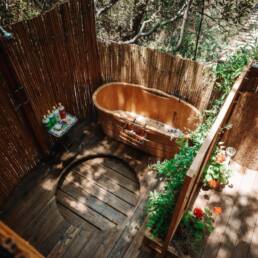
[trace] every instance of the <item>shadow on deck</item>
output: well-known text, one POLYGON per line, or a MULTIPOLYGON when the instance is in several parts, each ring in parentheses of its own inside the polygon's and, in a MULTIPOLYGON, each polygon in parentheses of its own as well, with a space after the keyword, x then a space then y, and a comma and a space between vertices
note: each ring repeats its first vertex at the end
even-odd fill
POLYGON ((154 158, 137 150, 133 149, 104 136, 98 126, 81 124, 74 128, 68 138, 63 144, 66 150, 58 154, 52 159, 41 163, 39 167, 22 181, 3 208, 1 219, 9 226, 40 251, 45 257, 77 257, 145 257, 143 252, 139 255, 144 229, 144 209, 148 192, 156 186, 155 172, 147 166, 155 162, 154 158))
POLYGON ((212 191, 201 191, 196 201, 194 206, 209 207, 212 209, 217 206, 222 207, 223 212, 222 215, 217 217, 215 223, 215 230, 209 237, 200 257, 204 258, 208 257, 213 258, 254 258, 258 257, 258 155, 258 139, 257 135, 258 123, 258 97, 257 93, 243 93, 230 119, 230 123, 234 126, 228 131, 224 139, 227 146, 232 146, 236 148, 237 152, 233 162, 231 164, 231 168, 233 173, 230 179, 230 184, 220 193, 212 191))

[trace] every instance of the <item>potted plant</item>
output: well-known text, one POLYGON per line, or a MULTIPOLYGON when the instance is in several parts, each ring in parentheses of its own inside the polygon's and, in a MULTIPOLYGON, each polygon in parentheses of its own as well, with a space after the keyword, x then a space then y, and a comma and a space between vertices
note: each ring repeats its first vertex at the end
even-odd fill
POLYGON ((223 148, 218 148, 215 152, 213 156, 211 157, 210 161, 207 166, 204 173, 203 184, 205 188, 208 188, 216 190, 222 190, 223 187, 228 184, 231 171, 227 166, 226 163, 226 158, 227 160, 226 154, 223 148))
POLYGON ((212 212, 207 208, 203 209, 199 208, 196 208, 192 211, 188 211, 185 213, 177 231, 173 242, 178 252, 182 255, 186 255, 190 254, 191 255, 198 254, 201 249, 203 242, 208 235, 214 230, 212 212))

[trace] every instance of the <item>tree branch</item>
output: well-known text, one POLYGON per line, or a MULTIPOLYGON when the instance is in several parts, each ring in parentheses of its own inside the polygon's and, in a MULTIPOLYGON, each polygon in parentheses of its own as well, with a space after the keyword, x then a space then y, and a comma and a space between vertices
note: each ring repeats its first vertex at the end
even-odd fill
POLYGON ((180 9, 175 16, 167 20, 161 21, 154 24, 152 28, 146 31, 144 31, 147 24, 148 23, 152 21, 151 19, 148 20, 143 22, 141 27, 139 31, 133 38, 129 40, 124 42, 125 43, 132 44, 136 42, 139 38, 151 35, 153 33, 159 28, 162 26, 175 22, 177 19, 181 18, 184 14, 185 8, 187 7, 188 3, 192 1, 193 0, 187 0, 180 9))
POLYGON ((176 51, 181 47, 183 40, 185 32, 185 29, 187 21, 190 8, 193 1, 194 0, 189 0, 187 4, 187 6, 184 13, 182 24, 180 32, 180 36, 177 44, 175 48, 175 52, 176 51))
POLYGON ((197 56, 198 49, 199 43, 201 32, 203 21, 204 17, 205 5, 205 0, 201 0, 203 1, 202 4, 201 15, 201 19, 199 25, 197 36, 196 44, 195 49, 194 56, 193 60, 196 60, 197 56))
MULTIPOLYGON (((102 15, 102 14, 106 12, 114 6, 112 5, 114 5, 120 0, 110 0, 110 2, 106 5, 100 8, 98 8, 96 7, 96 17, 98 17, 102 15)), ((95 2, 95 7, 96 5, 97 7, 96 1, 95 2)))
POLYGON ((227 28, 221 24, 220 21, 222 18, 216 17, 218 18, 214 17, 213 17, 208 14, 204 12, 203 14, 201 12, 197 11, 199 14, 203 15, 213 21, 216 22, 226 33, 228 30, 229 29, 225 29, 227 28))

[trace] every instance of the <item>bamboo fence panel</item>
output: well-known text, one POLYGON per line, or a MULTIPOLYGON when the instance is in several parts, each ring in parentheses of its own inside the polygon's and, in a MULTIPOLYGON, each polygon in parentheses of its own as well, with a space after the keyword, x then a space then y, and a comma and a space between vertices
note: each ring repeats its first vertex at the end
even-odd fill
POLYGON ((74 0, 69 3, 67 2, 48 12, 32 19, 14 24, 8 28, 14 35, 14 40, 5 43, 5 47, 10 57, 21 83, 24 87, 31 102, 38 121, 40 124, 43 115, 57 103, 62 102, 68 111, 83 119, 92 117, 93 105, 91 96, 93 92, 101 83, 101 77, 99 60, 97 50, 97 46, 95 28, 94 7, 92 1, 74 0))
MULTIPOLYGON (((6 29, 14 34, 14 39, 10 41, 4 41, 3 44, 21 84, 24 88, 36 116, 37 122, 41 125, 42 116, 58 102, 62 102, 67 110, 81 119, 94 119, 94 111, 92 99, 92 93, 101 83, 100 66, 97 47, 93 1, 75 0, 70 3, 65 3, 46 13, 30 20, 17 23, 10 26, 6 29)), ((3 79, 0 83, 0 133, 0 204, 5 199, 22 177, 28 173, 34 167, 40 158, 36 146, 20 113, 11 98, 12 93, 6 82, 3 79)), ((50 138, 50 143, 54 142, 50 138)))
POLYGON ((39 158, 37 150, 33 141, 21 119, 19 115, 19 111, 16 111, 13 105, 13 101, 8 93, 6 82, 2 79, 0 82, 0 151, 0 205, 17 184, 21 178, 29 172, 37 163, 39 158))
POLYGON ((101 67, 102 77, 104 82, 114 82, 119 81, 131 83, 140 84, 144 86, 161 90, 169 94, 175 95, 187 101, 192 104, 200 110, 204 110, 209 104, 213 91, 215 79, 207 65, 198 63, 188 59, 184 59, 178 56, 174 56, 135 45, 130 45, 111 42, 98 41, 98 45, 101 67))

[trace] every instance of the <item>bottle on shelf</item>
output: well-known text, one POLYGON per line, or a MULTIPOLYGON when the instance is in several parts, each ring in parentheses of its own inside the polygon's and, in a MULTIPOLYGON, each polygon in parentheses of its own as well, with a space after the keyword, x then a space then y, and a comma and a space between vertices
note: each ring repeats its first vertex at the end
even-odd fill
POLYGON ((52 111, 51 113, 49 109, 48 111, 48 117, 50 121, 51 127, 53 127, 56 123, 56 119, 54 114, 53 113, 52 111))
POLYGON ((66 112, 64 106, 60 103, 59 102, 58 107, 59 113, 61 120, 65 120, 66 118, 66 112))
POLYGON ((45 115, 44 114, 42 121, 43 126, 48 130, 51 129, 52 125, 51 126, 50 119, 45 115))
POLYGON ((53 106, 53 108, 52 112, 54 115, 56 119, 56 122, 58 122, 62 119, 60 119, 59 110, 56 106, 53 106))

